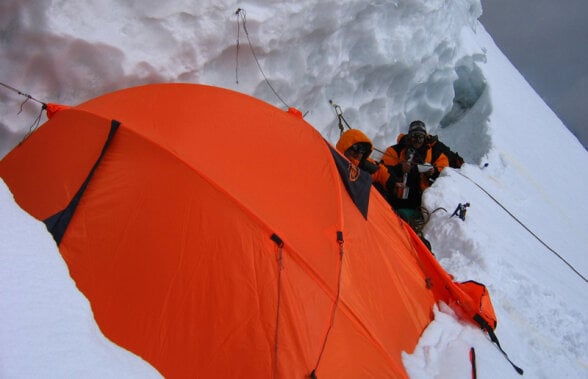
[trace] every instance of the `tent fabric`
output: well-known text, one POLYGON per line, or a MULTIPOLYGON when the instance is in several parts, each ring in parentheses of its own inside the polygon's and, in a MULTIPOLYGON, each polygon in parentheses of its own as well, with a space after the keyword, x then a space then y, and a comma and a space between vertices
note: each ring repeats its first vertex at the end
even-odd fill
POLYGON ((369 187, 363 213, 349 194, 333 157, 334 150, 297 112, 281 110, 249 96, 210 86, 183 84, 159 84, 131 88, 107 94, 74 107, 64 107, 0 162, 0 174, 21 207, 42 221, 66 208, 96 165, 58 247, 79 289, 90 301, 97 323, 107 338, 146 359, 166 377, 257 377, 302 378, 314 373, 318 378, 407 377, 400 358, 403 351, 412 352, 422 332, 431 320, 433 303, 446 297, 446 272, 431 263, 423 264, 422 257, 432 254, 418 242, 375 189, 369 187), (101 159, 102 151, 114 120, 121 123, 101 159))
POLYGON ((483 327, 479 320, 483 321, 485 326, 486 325, 493 330, 497 327, 497 320, 488 290, 483 284, 473 281, 468 281, 459 283, 453 281, 453 277, 444 270, 432 254, 422 254, 424 243, 420 237, 416 234, 408 224, 403 225, 419 252, 419 262, 423 270, 427 275, 428 284, 433 290, 438 300, 442 301, 451 306, 460 318, 476 326, 483 327))
POLYGON ((331 153, 342 181, 349 195, 359 210, 366 219, 368 210, 372 180, 371 175, 368 175, 352 164, 340 154, 334 148, 330 147, 331 153))
POLYGON ((106 151, 120 124, 116 121, 112 121, 110 131, 106 140, 103 148, 95 164, 94 164, 87 177, 66 208, 44 220, 48 230, 53 236, 58 246, 59 245, 78 205, 80 200, 84 193, 87 186, 106 151))
POLYGON ((53 115, 62 110, 65 109, 69 108, 69 106, 59 104, 49 103, 44 105, 44 107, 46 111, 47 116, 49 119, 53 117, 53 115))

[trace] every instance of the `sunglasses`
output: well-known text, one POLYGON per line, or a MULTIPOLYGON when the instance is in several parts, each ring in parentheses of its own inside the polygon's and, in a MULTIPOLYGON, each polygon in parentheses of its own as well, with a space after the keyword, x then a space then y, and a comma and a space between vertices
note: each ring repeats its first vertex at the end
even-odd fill
POLYGON ((353 151, 358 153, 365 154, 369 152, 370 150, 370 146, 369 148, 368 144, 362 143, 358 143, 353 145, 349 148, 353 151))

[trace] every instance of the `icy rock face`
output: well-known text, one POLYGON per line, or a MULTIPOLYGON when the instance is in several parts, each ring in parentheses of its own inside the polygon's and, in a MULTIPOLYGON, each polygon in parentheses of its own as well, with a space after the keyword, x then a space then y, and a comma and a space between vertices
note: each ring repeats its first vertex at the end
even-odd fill
MULTIPOLYGON (((366 132, 381 149, 394 143, 399 132, 404 132, 412 119, 420 119, 426 122, 431 133, 436 133, 442 124, 449 139, 452 124, 462 120, 484 92, 485 80, 475 66, 484 52, 467 50, 462 42, 475 32, 481 9, 480 0, 384 0, 368 2, 353 0, 305 0, 294 2, 256 0, 237 2, 225 0, 204 2, 179 1, 171 3, 156 1, 129 1, 122 4, 108 0, 92 5, 66 0, 39 5, 35 2, 10 0, 1 6, 0 42, 7 53, 0 57, 0 76, 3 80, 43 101, 74 104, 116 89, 153 82, 192 82, 230 88, 262 99, 282 108, 293 106, 303 111, 307 120, 330 141, 335 143, 339 135, 336 116, 328 100, 340 105, 349 124, 366 132)), ((2 90, 0 109, 0 133, 2 137, 1 157, 28 131, 39 112, 39 105, 29 101, 17 116, 23 97, 2 90)), ((484 136, 484 117, 469 119, 467 127, 482 131, 472 134, 484 136)))

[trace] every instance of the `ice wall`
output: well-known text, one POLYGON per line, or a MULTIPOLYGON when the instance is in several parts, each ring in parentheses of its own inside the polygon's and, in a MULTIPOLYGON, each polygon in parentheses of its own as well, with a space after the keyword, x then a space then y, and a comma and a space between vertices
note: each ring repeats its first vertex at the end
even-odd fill
MULTIPOLYGON (((461 153, 471 144, 479 145, 475 154, 465 153, 466 159, 476 161, 489 149, 485 121, 490 105, 478 106, 478 112, 470 112, 480 99, 489 103, 491 97, 483 96, 486 84, 476 64, 483 60, 484 52, 472 44, 468 36, 475 32, 481 9, 480 0, 384 0, 367 2, 354 0, 248 1, 178 1, 171 3, 156 1, 103 1, 95 4, 65 0, 49 2, 7 0, 0 5, 0 80, 44 102, 76 104, 109 91, 152 82, 193 82, 229 88, 263 99, 279 107, 294 106, 331 142, 336 142, 339 132, 330 99, 341 107, 351 127, 363 129, 381 149, 395 142, 397 134, 405 131, 410 120, 421 119, 427 123, 431 132, 440 134, 461 153)), ((0 156, 4 155, 32 127, 39 112, 39 105, 29 100, 18 115, 24 97, 0 88, 0 156)))

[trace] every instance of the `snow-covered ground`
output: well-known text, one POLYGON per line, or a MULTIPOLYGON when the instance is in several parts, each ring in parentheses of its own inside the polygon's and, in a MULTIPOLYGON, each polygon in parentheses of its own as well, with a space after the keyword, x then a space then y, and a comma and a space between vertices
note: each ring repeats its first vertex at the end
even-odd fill
MULTIPOLYGON (((409 120, 420 119, 469 162, 460 170, 447 169, 423 198, 428 209, 445 208, 434 213, 425 231, 441 264, 459 280, 475 280, 488 285, 498 319, 497 336, 510 358, 532 378, 588 378, 588 237, 582 223, 588 213, 588 202, 584 197, 588 184, 588 153, 548 108, 502 54, 477 19, 482 11, 479 0, 384 0, 367 2, 346 0, 252 1, 107 1, 92 3, 63 0, 48 2, 5 0, 0 5, 0 82, 20 90, 41 101, 74 105, 112 90, 149 82, 178 81, 217 85, 250 94, 281 107, 294 106, 333 144, 340 133, 330 100, 341 106, 349 125, 363 130, 381 150, 395 142, 397 133, 406 131, 409 120), (471 203, 464 221, 450 215, 459 203, 471 203)), ((54 243, 41 224, 18 209, 4 183, 0 181, 0 263, 0 376, 11 378, 44 377, 147 377, 159 375, 149 365, 105 339, 95 324, 87 300, 78 292, 54 243)), ((470 378, 469 349, 475 347, 479 378, 514 378, 519 377, 488 337, 476 328, 460 322, 442 305, 414 352, 403 359, 411 378, 470 378)), ((21 107, 24 97, 0 86, 0 157, 6 154, 29 130, 41 108, 32 98, 21 107)))
POLYGON ((17 206, 4 182, 0 180, 0 216, 5 223, 0 232, 0 378, 122 378, 127 377, 144 378, 159 377, 158 373, 148 364, 138 357, 112 343, 103 336, 94 320, 89 302, 77 289, 51 235, 47 233, 45 225, 24 212, 17 206))

